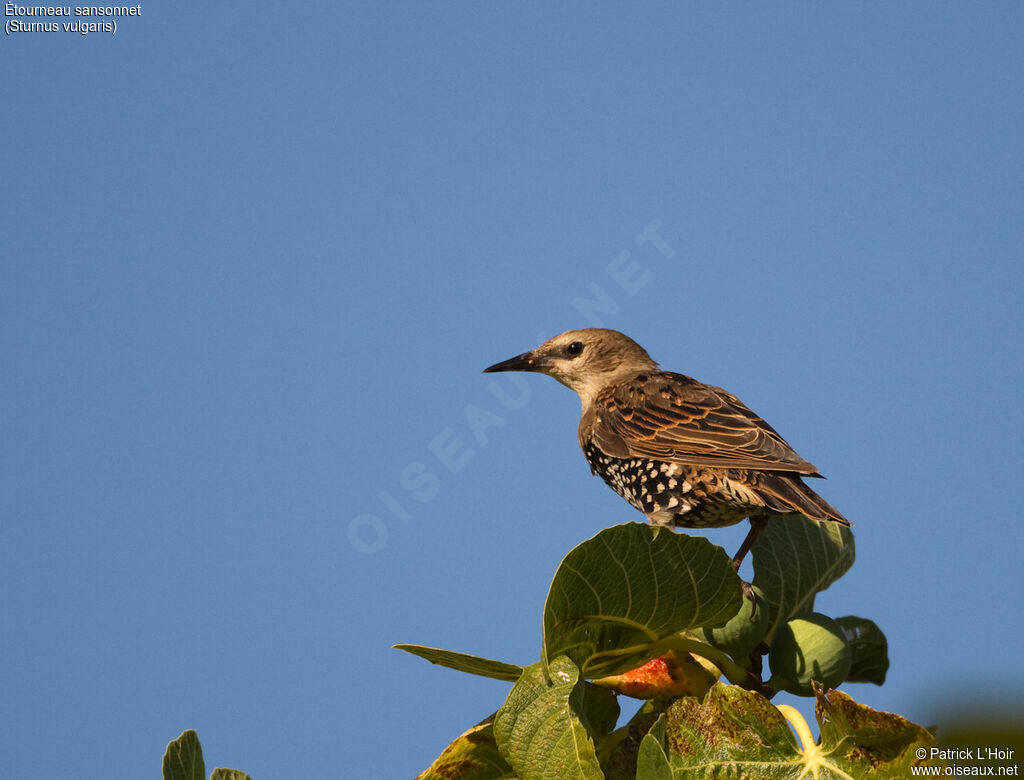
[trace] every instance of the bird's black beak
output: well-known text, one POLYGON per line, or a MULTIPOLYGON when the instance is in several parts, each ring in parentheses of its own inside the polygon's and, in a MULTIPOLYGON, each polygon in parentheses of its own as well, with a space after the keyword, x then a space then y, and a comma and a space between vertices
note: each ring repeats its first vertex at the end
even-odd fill
POLYGON ((530 351, 512 358, 495 364, 485 369, 483 373, 497 372, 520 371, 528 371, 541 372, 545 371, 548 365, 547 358, 538 354, 534 351, 530 351))

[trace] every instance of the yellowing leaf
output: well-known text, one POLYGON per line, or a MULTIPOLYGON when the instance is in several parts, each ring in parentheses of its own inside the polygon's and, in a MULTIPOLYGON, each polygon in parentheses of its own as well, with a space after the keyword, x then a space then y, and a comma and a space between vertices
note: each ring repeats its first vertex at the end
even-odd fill
POLYGON ((500 754, 493 732, 493 724, 494 716, 492 715, 454 740, 431 765, 428 769, 417 776, 416 780, 512 780, 515 776, 511 768, 500 754))

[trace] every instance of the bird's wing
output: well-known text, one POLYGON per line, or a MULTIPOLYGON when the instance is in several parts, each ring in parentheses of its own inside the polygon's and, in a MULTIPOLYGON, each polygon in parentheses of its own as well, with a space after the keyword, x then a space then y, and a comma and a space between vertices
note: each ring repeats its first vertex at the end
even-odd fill
POLYGON ((597 395, 588 414, 581 423, 580 437, 591 439, 604 453, 619 457, 642 457, 684 464, 783 471, 817 476, 817 468, 801 458, 773 428, 730 393, 678 374, 658 372, 610 387, 597 395))

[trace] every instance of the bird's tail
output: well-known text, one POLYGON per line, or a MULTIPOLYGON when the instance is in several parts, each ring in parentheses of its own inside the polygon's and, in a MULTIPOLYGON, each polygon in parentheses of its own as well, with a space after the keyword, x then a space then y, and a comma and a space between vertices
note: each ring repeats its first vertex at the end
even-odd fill
POLYGON ((767 503, 767 508, 773 511, 783 513, 800 513, 812 519, 833 521, 848 526, 852 524, 830 504, 804 483, 801 478, 795 475, 772 475, 762 487, 761 493, 767 503))

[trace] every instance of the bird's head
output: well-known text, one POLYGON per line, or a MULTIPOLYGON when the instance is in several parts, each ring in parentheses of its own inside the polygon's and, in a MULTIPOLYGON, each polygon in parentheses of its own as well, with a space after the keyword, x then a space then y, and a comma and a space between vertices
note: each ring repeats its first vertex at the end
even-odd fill
POLYGON ((548 340, 535 349, 486 368, 484 372, 519 371, 531 371, 547 374, 578 393, 585 406, 601 389, 616 382, 646 371, 655 371, 658 367, 643 348, 624 334, 608 329, 589 328, 567 331, 548 340))

